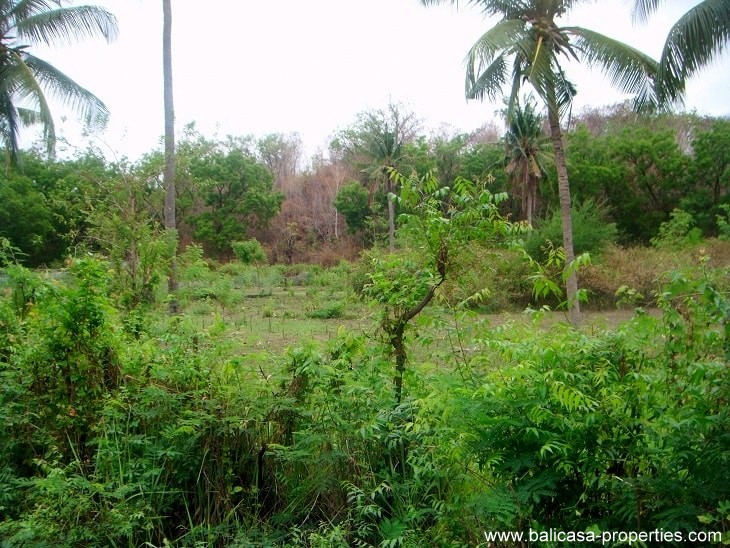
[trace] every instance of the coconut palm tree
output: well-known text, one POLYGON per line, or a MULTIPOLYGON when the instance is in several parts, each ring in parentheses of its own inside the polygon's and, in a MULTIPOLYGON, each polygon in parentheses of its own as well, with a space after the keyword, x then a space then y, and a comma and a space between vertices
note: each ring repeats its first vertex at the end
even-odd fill
MULTIPOLYGON (((730 44, 730 0, 703 0, 684 14, 671 28, 666 39, 660 62, 657 94, 662 101, 670 103, 680 103, 685 90, 686 81, 708 64, 730 44)), ((662 0, 635 0, 633 10, 634 19, 644 23, 662 0)))
POLYGON ((522 107, 518 100, 507 120, 508 127, 505 136, 505 146, 507 157, 506 171, 521 198, 521 209, 529 225, 532 225, 537 208, 537 186, 545 171, 544 163, 548 152, 548 141, 542 130, 542 119, 536 111, 535 105, 529 98, 522 107))
MULTIPOLYGON (((482 35, 467 54, 466 97, 471 98, 496 100, 503 92, 503 88, 509 83, 508 112, 513 109, 523 85, 529 84, 546 106, 557 171, 566 265, 566 286, 571 324, 580 323, 577 278, 571 264, 574 260, 571 208, 571 201, 563 135, 559 119, 571 103, 576 91, 574 85, 567 79, 563 65, 564 61, 572 59, 602 69, 616 87, 625 92, 635 94, 637 106, 655 104, 654 83, 658 64, 648 56, 625 44, 588 29, 572 26, 560 26, 556 21, 580 0, 470 0, 472 4, 480 7, 486 16, 497 16, 500 20, 482 35)), ((458 0, 421 0, 425 6, 447 2, 458 4, 458 0)))
POLYGON ((1 0, 0 5, 0 136, 12 161, 17 160, 19 132, 21 128, 40 123, 43 129, 43 137, 49 154, 53 151, 56 139, 55 126, 45 92, 78 112, 88 124, 103 124, 108 116, 107 109, 102 101, 53 66, 30 53, 29 48, 34 45, 50 46, 67 43, 84 38, 100 36, 109 41, 116 37, 117 25, 115 17, 104 9, 94 6, 63 7, 63 0, 1 0))
POLYGON ((416 116, 401 105, 390 102, 386 108, 361 113, 355 125, 342 133, 338 140, 338 145, 349 158, 374 185, 371 189, 371 197, 376 187, 381 187, 387 195, 389 247, 391 253, 395 248, 395 234, 396 206, 393 195, 397 190, 390 174, 390 169, 402 169, 407 159, 405 145, 413 141, 420 124, 416 116))

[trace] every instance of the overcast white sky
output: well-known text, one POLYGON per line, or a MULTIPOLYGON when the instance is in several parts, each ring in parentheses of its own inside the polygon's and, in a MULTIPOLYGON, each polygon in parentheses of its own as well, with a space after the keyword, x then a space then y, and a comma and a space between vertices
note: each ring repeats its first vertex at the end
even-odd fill
MULTIPOLYGON (((500 105, 464 100, 464 54, 491 23, 464 1, 459 10, 449 5, 425 8, 416 0, 173 0, 173 72, 177 130, 193 120, 207 137, 216 136, 299 132, 309 154, 327 147, 331 134, 353 122, 358 112, 385 106, 389 100, 402 103, 424 120, 425 130, 445 124, 468 132, 495 118, 500 105)), ((91 139, 115 157, 127 156, 131 161, 158 147, 163 130, 162 83, 162 2, 158 0, 91 0, 117 15, 121 36, 110 46, 99 40, 51 50, 35 48, 35 52, 99 96, 111 110, 111 122, 105 132, 91 139)), ((648 25, 632 25, 628 0, 599 0, 579 6, 565 22, 600 31, 658 57, 669 26, 698 0, 667 0, 648 25)), ((687 109, 714 115, 730 115, 730 56, 725 55, 688 85, 687 109)), ((579 88, 574 112, 587 105, 602 106, 622 100, 599 73, 591 73, 579 67, 570 67, 569 75, 579 88)), ((86 148, 70 113, 58 129, 76 148, 86 148)))

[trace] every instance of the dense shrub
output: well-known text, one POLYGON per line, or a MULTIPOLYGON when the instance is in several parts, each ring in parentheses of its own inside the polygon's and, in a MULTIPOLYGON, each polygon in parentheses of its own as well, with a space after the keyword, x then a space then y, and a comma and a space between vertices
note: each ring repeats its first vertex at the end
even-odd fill
MULTIPOLYGON (((629 324, 612 331, 587 334, 559 324, 546 331, 516 324, 495 327, 468 311, 439 316, 438 323, 414 322, 404 339, 411 355, 400 403, 393 392, 393 366, 387 340, 341 331, 331 342, 297 344, 281 355, 229 349, 231 334, 221 317, 205 328, 192 316, 161 317, 144 310, 133 339, 109 300, 106 265, 90 259, 74 264, 69 275, 55 281, 34 277, 32 297, 13 307, 11 291, 0 293, 0 533, 4 546, 214 545, 333 546, 464 546, 484 542, 483 531, 512 530, 726 530, 730 480, 730 369, 730 304, 727 298, 727 242, 706 242, 706 248, 689 250, 701 263, 673 274, 666 272, 655 296, 661 317, 639 313, 629 324), (453 335, 459 352, 432 351, 453 335)), ((344 265, 331 272, 306 266, 292 268, 292 272, 310 272, 312 288, 344 283, 352 268, 344 265)), ((223 273, 202 269, 186 283, 235 283, 239 268, 223 273)), ((472 263, 499 269, 493 250, 475 250, 472 263)), ((653 249, 646 257, 658 265, 670 252, 653 249)))
POLYGON ((260 242, 254 238, 243 241, 231 242, 231 247, 236 258, 245 265, 258 264, 264 264, 267 260, 267 256, 260 242))
POLYGON ((451 306, 461 306, 485 312, 497 312, 523 309, 531 302, 531 286, 527 278, 530 273, 530 266, 521 253, 508 249, 486 248, 475 244, 467 249, 462 250, 453 258, 455 265, 453 278, 446 281, 441 294, 443 301, 451 306))
POLYGON ((670 215, 670 220, 663 222, 659 227, 658 235, 650 240, 654 247, 676 249, 698 243, 702 237, 702 233, 700 229, 695 226, 695 222, 691 214, 680 209, 674 209, 670 215))
MULTIPOLYGON (((615 223, 608 222, 609 215, 606 206, 591 200, 587 200, 582 203, 574 206, 572 211, 573 237, 574 250, 576 254, 589 253, 597 256, 606 246, 617 241, 618 233, 615 223)), ((537 223, 536 229, 527 235, 524 243, 525 249, 532 258, 542 261, 547 258, 547 243, 551 243, 553 248, 562 247, 562 223, 559 210, 554 210, 545 221, 537 223)))
POLYGON ((730 375, 727 366, 730 304, 707 279, 675 275, 660 297, 663 319, 640 315, 622 329, 592 338, 561 327, 548 334, 488 334, 483 341, 484 351, 492 354, 493 366, 482 374, 478 386, 458 388, 443 411, 455 420, 454 431, 462 433, 461 457, 477 465, 484 482, 466 505, 474 510, 473 520, 487 530, 546 530, 550 528, 579 531, 642 530, 701 530, 712 521, 730 495, 730 438, 727 434, 730 420, 726 399, 730 385, 730 375))

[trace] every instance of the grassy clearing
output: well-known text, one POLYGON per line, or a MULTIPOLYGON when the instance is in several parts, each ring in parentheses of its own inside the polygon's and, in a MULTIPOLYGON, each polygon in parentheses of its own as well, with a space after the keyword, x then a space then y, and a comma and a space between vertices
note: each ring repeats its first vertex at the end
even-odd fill
POLYGON ((180 291, 184 314, 203 330, 223 331, 232 351, 244 354, 261 351, 282 354, 287 348, 305 341, 327 341, 335 337, 340 329, 349 329, 361 332, 371 323, 366 308, 354 298, 350 287, 349 266, 345 265, 331 270, 297 265, 286 269, 279 266, 251 267, 231 263, 215 271, 197 268, 192 275, 185 273, 180 291))
MULTIPOLYGON (((199 265, 184 272, 180 292, 184 315, 201 331, 215 336, 218 355, 230 359, 254 358, 254 363, 271 361, 295 347, 310 343, 332 341, 343 332, 360 334, 377 343, 376 308, 370 306, 355 294, 353 280, 358 274, 353 266, 346 264, 330 269, 307 265, 253 267, 232 263, 214 270, 199 265)), ((564 311, 541 310, 536 312, 515 310, 496 312, 489 306, 476 310, 464 310, 441 301, 425 310, 408 339, 414 361, 448 366, 472 344, 471 335, 488 329, 523 329, 546 330, 568 321, 564 311)), ((635 315, 633 308, 586 311, 582 330, 588 334, 615 328, 635 315)), ((162 315, 159 331, 165 330, 167 319, 162 315)), ((648 308, 648 314, 659 314, 656 309, 648 308)), ((494 299, 502 303, 503 297, 498 294, 494 299)))

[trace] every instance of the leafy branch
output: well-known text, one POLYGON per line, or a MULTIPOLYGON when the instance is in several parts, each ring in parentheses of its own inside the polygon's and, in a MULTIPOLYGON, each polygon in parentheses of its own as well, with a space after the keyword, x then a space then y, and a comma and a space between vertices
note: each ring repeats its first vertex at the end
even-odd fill
POLYGON ((403 252, 382 257, 375 253, 371 253, 371 271, 368 284, 364 288, 365 294, 381 307, 379 325, 392 349, 395 360, 394 388, 396 401, 401 403, 403 392, 403 378, 408 360, 404 337, 410 322, 430 304, 449 275, 451 264, 450 257, 455 249, 472 243, 506 235, 512 226, 499 215, 498 205, 506 199, 506 194, 493 194, 480 185, 462 178, 457 179, 452 187, 442 185, 431 171, 422 177, 413 174, 407 177, 392 168, 389 174, 396 186, 401 188, 400 196, 395 197, 404 213, 400 216, 399 238, 408 242, 408 248, 414 251, 409 255, 403 252))

